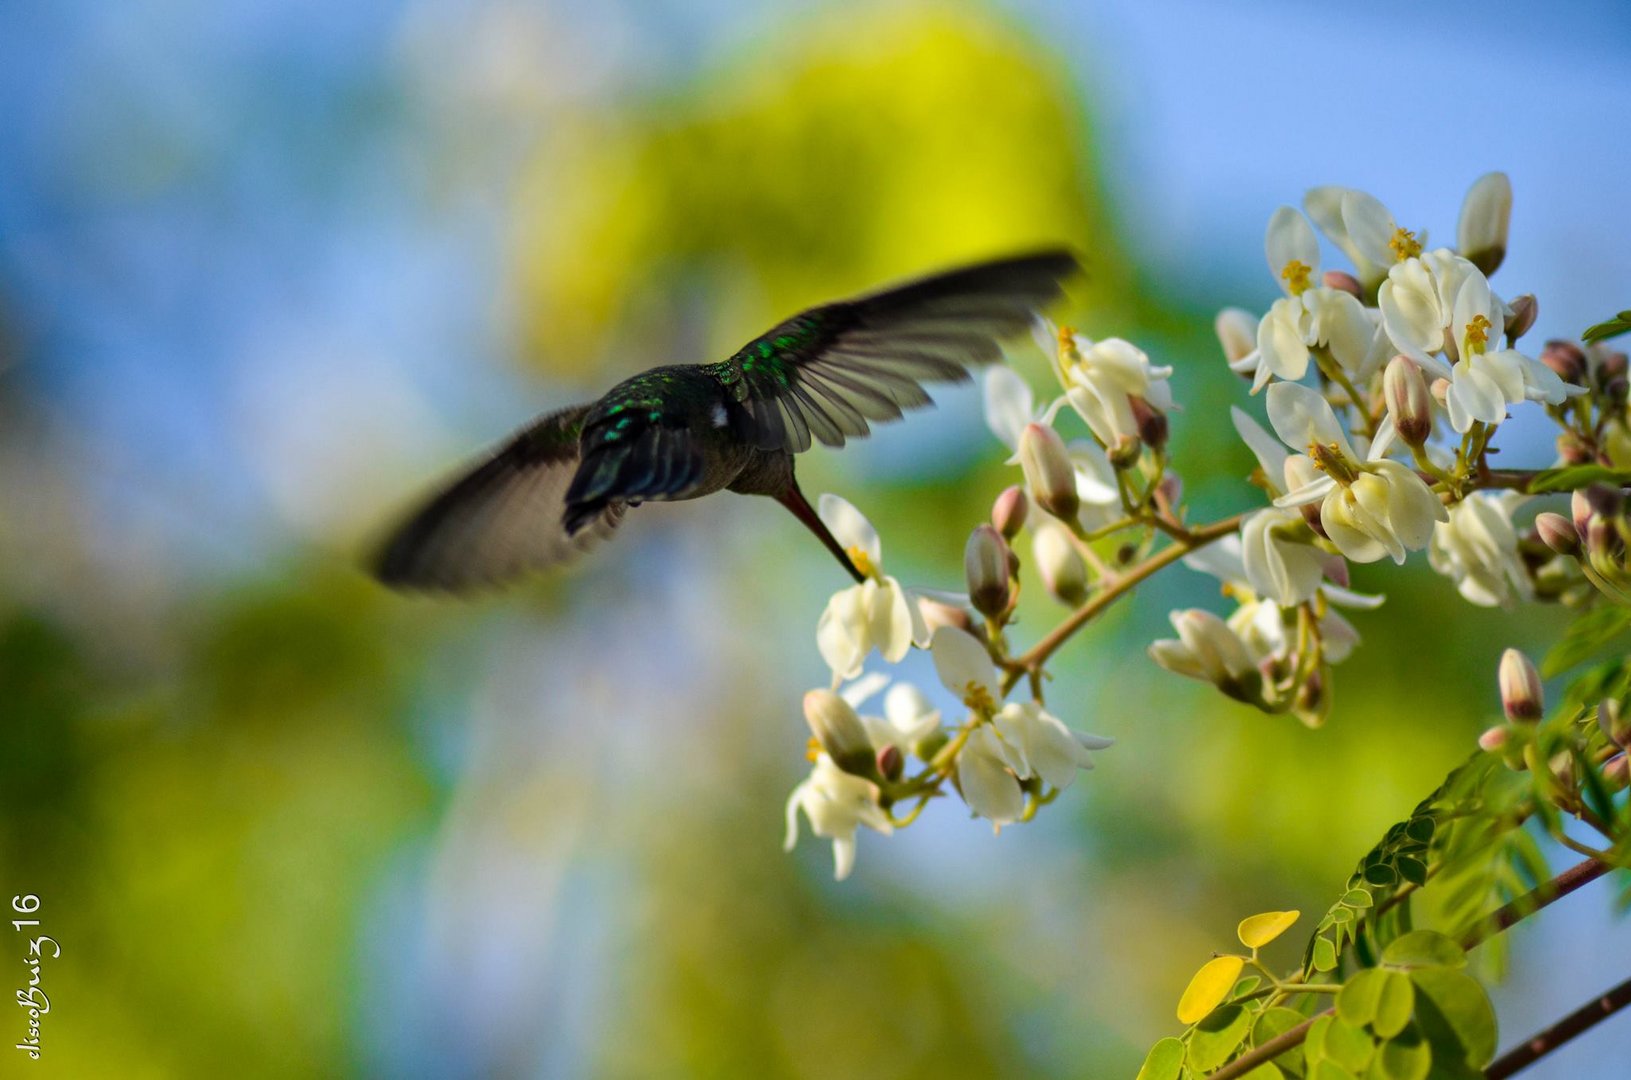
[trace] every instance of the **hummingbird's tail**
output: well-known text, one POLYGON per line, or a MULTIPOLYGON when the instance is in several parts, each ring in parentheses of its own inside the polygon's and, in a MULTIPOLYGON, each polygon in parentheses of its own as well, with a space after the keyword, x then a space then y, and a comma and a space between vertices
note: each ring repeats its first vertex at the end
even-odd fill
POLYGON ((781 493, 775 496, 776 500, 793 513, 810 531, 816 535, 858 583, 863 583, 868 579, 855 565, 852 559, 830 531, 800 490, 795 479, 789 476, 788 487, 781 493))

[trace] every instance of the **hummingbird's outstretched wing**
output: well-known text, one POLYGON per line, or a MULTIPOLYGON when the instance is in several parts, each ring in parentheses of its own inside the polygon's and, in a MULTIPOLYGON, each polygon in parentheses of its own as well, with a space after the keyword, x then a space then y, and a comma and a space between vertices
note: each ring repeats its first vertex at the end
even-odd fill
POLYGON ((579 405, 546 415, 516 434, 421 507, 396 529, 380 549, 373 563, 374 574, 385 584, 404 589, 459 591, 500 583, 527 571, 563 562, 611 533, 625 512, 622 502, 610 502, 570 537, 562 524, 566 492, 579 464, 579 439, 590 405, 579 405))
POLYGON ((725 361, 704 367, 742 407, 732 415, 739 436, 763 449, 807 450, 815 439, 833 447, 869 432, 869 423, 898 419, 904 409, 931 404, 922 382, 968 380, 968 368, 1000 359, 999 341, 1027 329, 1036 311, 1062 295, 1061 282, 1080 270, 1076 259, 1065 251, 1050 251, 977 264, 850 300, 818 306, 785 321, 725 361))

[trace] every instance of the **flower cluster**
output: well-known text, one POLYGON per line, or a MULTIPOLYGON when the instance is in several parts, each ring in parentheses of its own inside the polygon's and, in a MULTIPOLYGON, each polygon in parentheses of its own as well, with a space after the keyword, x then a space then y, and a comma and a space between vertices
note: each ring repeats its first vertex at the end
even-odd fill
POLYGON ((817 643, 834 681, 806 698, 813 770, 788 801, 790 847, 801 810, 818 836, 833 839, 840 878, 850 871, 859 826, 890 834, 949 789, 995 827, 1030 820, 1110 741, 1070 730, 1043 702, 1047 663, 1067 640, 1148 576, 1178 562, 1217 579, 1235 608, 1225 615, 1193 607, 1170 615, 1176 636, 1148 646, 1154 662, 1263 711, 1319 725, 1331 710, 1331 668, 1352 653, 1360 634, 1339 610, 1363 611, 1383 601, 1349 588, 1350 563, 1402 562, 1417 551, 1472 604, 1631 602, 1631 522, 1617 470, 1631 465, 1625 355, 1554 340, 1533 356, 1518 345, 1538 317, 1535 297, 1501 298, 1488 280, 1504 260, 1512 195, 1506 176, 1493 172, 1474 183, 1462 209, 1454 247, 1427 248, 1425 233, 1403 227, 1376 197, 1346 188, 1320 187, 1270 215, 1264 251, 1280 295, 1260 317, 1229 307, 1215 321, 1228 365, 1249 383, 1242 402, 1261 401, 1265 424, 1233 406, 1232 426, 1257 463, 1249 479, 1263 493, 1257 506, 1209 525, 1190 522, 1180 479, 1167 458, 1173 370, 1122 338, 1094 340, 1038 317, 1035 331, 1057 389, 1040 397, 1016 370, 998 365, 984 379, 986 421, 1020 475, 966 540, 964 592, 913 589, 884 574, 879 534, 859 511, 837 496, 822 496, 819 514, 867 580, 833 595, 817 626, 817 643), (1559 427, 1557 461, 1540 470, 1495 469, 1495 436, 1515 408, 1529 404, 1559 427), (891 678, 865 670, 872 653, 897 664, 914 648, 928 650, 960 713, 944 719, 915 687, 895 680, 880 718, 855 712, 891 678), (1021 594, 1021 537, 1028 532, 1030 568, 1046 597, 1070 609, 1056 626, 1023 651, 1010 642, 1021 594), (1542 513, 1527 527, 1516 518, 1532 498, 1574 490, 1572 513, 1542 513), (1320 235, 1351 261, 1351 270, 1322 268, 1320 235))

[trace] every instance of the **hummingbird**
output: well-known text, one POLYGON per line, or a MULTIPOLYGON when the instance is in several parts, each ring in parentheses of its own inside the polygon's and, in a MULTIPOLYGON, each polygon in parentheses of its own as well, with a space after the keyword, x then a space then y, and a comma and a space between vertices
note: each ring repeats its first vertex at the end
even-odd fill
POLYGON ((1081 269, 1073 254, 1049 250, 975 264, 803 311, 783 321, 720 363, 659 366, 624 380, 597 401, 546 413, 487 453, 405 518, 379 549, 372 564, 377 579, 396 589, 458 593, 506 582, 528 572, 563 562, 611 535, 629 509, 647 502, 689 500, 723 490, 775 498, 811 531, 859 583, 867 576, 830 532, 798 488, 793 461, 816 441, 834 447, 869 433, 869 424, 899 419, 904 411, 933 404, 923 383, 968 381, 971 368, 999 360, 1000 341, 1027 328, 1037 311, 1062 296, 1062 283, 1081 269))

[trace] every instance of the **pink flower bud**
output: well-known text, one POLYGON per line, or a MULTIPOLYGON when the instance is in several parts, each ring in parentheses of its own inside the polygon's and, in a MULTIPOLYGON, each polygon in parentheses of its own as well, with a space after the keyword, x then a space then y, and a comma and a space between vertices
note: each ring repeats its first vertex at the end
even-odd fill
POLYGON ((1585 385, 1588 368, 1586 356, 1583 350, 1575 343, 1560 339, 1553 339, 1546 342, 1539 357, 1544 364, 1566 382, 1577 385, 1585 385))
POLYGON ((1409 357, 1397 355, 1389 363, 1384 373, 1383 390, 1387 411, 1394 421, 1400 437, 1411 446, 1422 447, 1432 434, 1432 406, 1426 382, 1421 370, 1409 357))
POLYGON ((1344 271, 1336 270, 1327 270, 1322 275, 1322 284, 1330 288, 1348 293, 1356 298, 1363 299, 1363 293, 1360 281, 1353 275, 1344 271))
POLYGON ((1581 549, 1581 541, 1579 533, 1573 522, 1562 515, 1554 512, 1546 512, 1537 516, 1534 523, 1537 534, 1547 547, 1560 554, 1571 556, 1579 556, 1581 549))
POLYGON ((1004 539, 1011 540, 1015 538, 1024 526, 1028 514, 1029 500, 1023 488, 1016 486, 1010 486, 1001 493, 994 502, 991 514, 991 521, 1004 539))
POLYGON ((897 780, 902 775, 904 768, 904 756, 899 748, 893 744, 888 744, 878 750, 876 756, 876 766, 880 774, 888 780, 897 780))
POLYGON ((1498 670, 1498 683, 1503 709, 1508 719, 1517 722, 1534 722, 1539 720, 1544 710, 1544 697, 1540 677, 1532 661, 1519 650, 1508 648, 1502 655, 1498 670))
POLYGON ((1511 301, 1512 314, 1505 320, 1505 329, 1509 342, 1515 342, 1532 328, 1538 317, 1538 300, 1531 294, 1524 294, 1511 301))
POLYGON ((1047 512, 1066 521, 1073 521, 1079 511, 1080 503, 1074 470, 1060 435, 1050 427, 1031 422, 1020 435, 1018 451, 1021 466, 1033 498, 1047 512))

